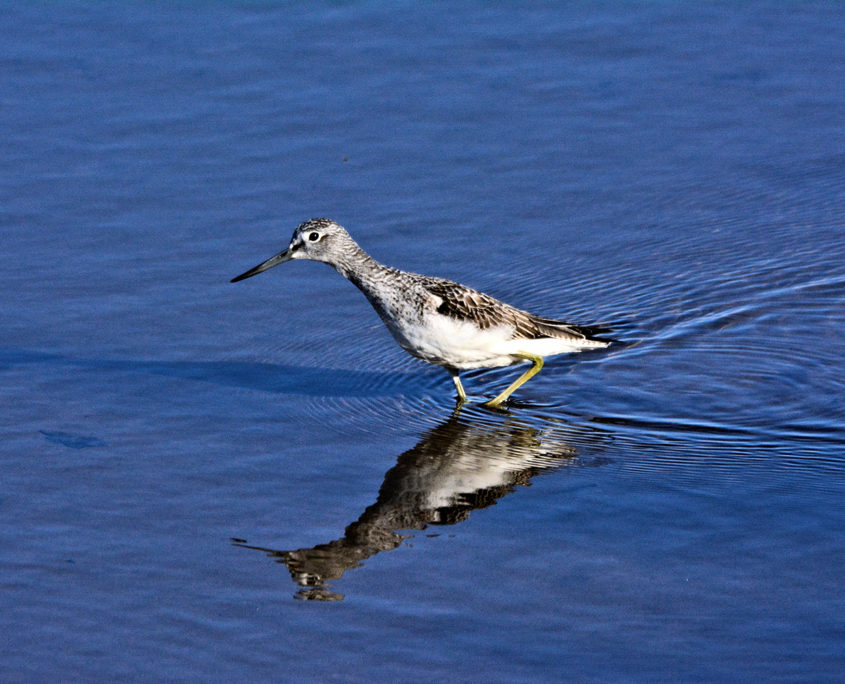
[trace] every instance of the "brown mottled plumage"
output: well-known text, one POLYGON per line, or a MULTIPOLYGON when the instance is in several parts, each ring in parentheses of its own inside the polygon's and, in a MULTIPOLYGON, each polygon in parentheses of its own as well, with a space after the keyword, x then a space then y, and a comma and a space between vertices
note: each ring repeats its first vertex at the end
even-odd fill
POLYGON ((513 338, 531 339, 548 338, 570 338, 574 341, 596 340, 596 335, 606 332, 606 328, 580 326, 534 315, 507 304, 481 292, 454 282, 438 278, 424 277, 423 285, 430 292, 442 300, 441 304, 436 308, 437 312, 454 318, 474 322, 481 330, 500 325, 505 321, 514 327, 513 338))

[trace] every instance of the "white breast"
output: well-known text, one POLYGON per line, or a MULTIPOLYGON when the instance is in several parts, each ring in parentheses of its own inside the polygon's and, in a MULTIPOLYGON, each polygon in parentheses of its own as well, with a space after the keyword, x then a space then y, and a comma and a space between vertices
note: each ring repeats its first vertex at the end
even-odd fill
POLYGON ((477 326, 437 313, 426 313, 422 325, 415 325, 402 322, 388 326, 397 342, 408 352, 428 362, 463 370, 484 367, 506 366, 521 361, 512 357, 513 351, 518 351, 512 346, 510 338, 514 330, 509 326, 501 326, 480 330, 477 326))

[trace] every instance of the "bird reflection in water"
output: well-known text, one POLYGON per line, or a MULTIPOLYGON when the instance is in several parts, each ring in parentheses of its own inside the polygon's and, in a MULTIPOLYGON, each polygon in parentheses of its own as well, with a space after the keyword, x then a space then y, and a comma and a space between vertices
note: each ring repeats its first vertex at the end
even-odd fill
MULTIPOLYGON (((575 451, 563 438, 568 433, 550 424, 540 427, 479 409, 471 417, 458 410, 447 420, 426 433, 418 444, 400 456, 395 466, 387 472, 375 503, 368 507, 357 520, 349 525, 340 539, 308 548, 284 551, 249 545, 242 540, 232 540, 235 545, 264 552, 286 566, 295 582, 301 586, 295 599, 333 601, 344 599, 344 595, 332 591, 327 582, 341 577, 347 569, 360 566, 362 561, 380 552, 395 549, 413 535, 401 534, 399 530, 421 530, 430 525, 453 525, 466 519, 473 510, 490 506, 539 473, 574 463, 575 451)), ((563 424, 571 436, 574 426, 563 424)))

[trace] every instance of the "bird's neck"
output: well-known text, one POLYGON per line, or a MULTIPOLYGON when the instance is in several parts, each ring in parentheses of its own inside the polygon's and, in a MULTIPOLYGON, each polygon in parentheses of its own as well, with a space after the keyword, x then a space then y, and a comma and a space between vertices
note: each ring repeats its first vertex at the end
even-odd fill
POLYGON ((356 244, 353 249, 349 249, 340 260, 332 265, 338 272, 353 283, 369 297, 376 283, 384 280, 386 276, 395 270, 375 260, 356 244))

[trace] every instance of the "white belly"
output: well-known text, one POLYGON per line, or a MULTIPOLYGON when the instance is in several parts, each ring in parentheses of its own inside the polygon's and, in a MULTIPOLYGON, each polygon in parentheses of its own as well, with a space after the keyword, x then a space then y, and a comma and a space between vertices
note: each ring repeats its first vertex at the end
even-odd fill
POLYGON ((505 366, 526 361, 514 355, 520 352, 544 356, 578 351, 589 346, 606 346, 602 343, 579 345, 568 340, 547 338, 531 340, 525 339, 512 339, 513 327, 502 326, 480 330, 475 325, 436 313, 426 314, 423 326, 386 322, 391 333, 401 347, 411 354, 428 362, 461 370, 505 366))

